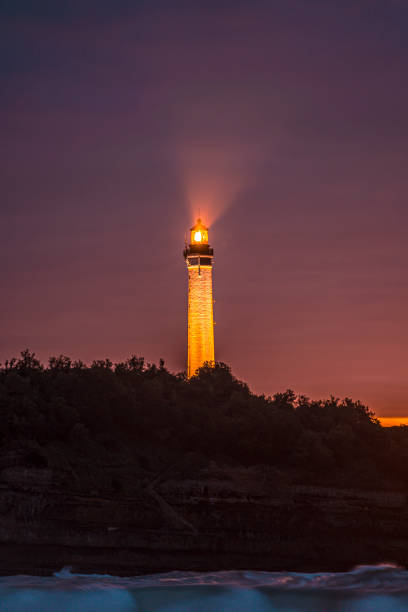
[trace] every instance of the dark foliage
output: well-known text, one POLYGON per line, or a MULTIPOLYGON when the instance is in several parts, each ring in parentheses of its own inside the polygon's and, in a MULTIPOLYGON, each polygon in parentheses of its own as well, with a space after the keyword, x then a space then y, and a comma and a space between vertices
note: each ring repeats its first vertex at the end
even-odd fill
POLYGON ((194 453, 206 461, 212 460, 247 465, 265 464, 296 482, 313 482, 341 486, 405 488, 407 483, 406 464, 408 457, 408 427, 383 428, 370 410, 359 402, 346 399, 310 400, 289 390, 271 397, 257 396, 231 374, 229 367, 221 363, 201 368, 196 376, 187 381, 184 374, 175 375, 169 372, 161 360, 158 368, 135 356, 122 363, 114 364, 109 360, 95 361, 89 366, 63 356, 50 358, 48 368, 44 366, 26 349, 19 359, 9 360, 0 370, 0 440, 3 451, 23 450, 26 464, 35 467, 61 467, 65 462, 71 466, 103 464, 104 460, 127 453, 130 460, 143 467, 151 461, 152 455, 160 456, 163 463, 194 453))

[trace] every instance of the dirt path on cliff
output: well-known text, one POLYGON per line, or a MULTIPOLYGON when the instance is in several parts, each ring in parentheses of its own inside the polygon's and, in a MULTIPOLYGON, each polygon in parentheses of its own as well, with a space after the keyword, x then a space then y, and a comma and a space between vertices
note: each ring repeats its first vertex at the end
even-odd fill
POLYGON ((176 510, 159 494, 155 488, 155 485, 162 480, 162 478, 178 465, 180 464, 178 462, 169 466, 168 466, 155 475, 149 483, 145 487, 145 491, 156 500, 164 517, 171 526, 177 529, 187 529, 190 533, 198 534, 198 531, 195 526, 186 519, 181 513, 176 510))

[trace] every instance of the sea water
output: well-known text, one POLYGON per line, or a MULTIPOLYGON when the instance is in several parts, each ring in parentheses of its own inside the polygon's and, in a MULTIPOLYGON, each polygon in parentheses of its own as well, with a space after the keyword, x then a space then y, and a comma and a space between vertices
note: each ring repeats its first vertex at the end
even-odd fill
POLYGON ((384 564, 375 566, 360 566, 349 572, 337 573, 327 572, 313 573, 234 571, 205 573, 187 572, 177 572, 124 578, 107 575, 90 575, 73 573, 67 568, 49 577, 21 576, 0 577, 0 612, 215 612, 270 612, 397 612, 408 611, 408 571, 394 565, 384 564))

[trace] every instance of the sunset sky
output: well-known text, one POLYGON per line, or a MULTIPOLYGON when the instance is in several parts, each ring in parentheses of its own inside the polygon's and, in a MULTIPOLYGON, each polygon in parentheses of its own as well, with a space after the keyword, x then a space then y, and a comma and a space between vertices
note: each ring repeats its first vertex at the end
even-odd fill
POLYGON ((186 368, 187 271, 182 255, 185 234, 200 211, 215 251, 214 280, 217 360, 223 361, 256 392, 270 394, 290 388, 311 397, 348 396, 364 401, 381 416, 408 416, 408 195, 408 0, 254 0, 48 1, 0 0, 0 174, 1 240, 0 361, 28 347, 43 359, 62 353, 87 361, 107 357, 115 361, 135 353, 155 362, 162 357, 173 372, 186 368))

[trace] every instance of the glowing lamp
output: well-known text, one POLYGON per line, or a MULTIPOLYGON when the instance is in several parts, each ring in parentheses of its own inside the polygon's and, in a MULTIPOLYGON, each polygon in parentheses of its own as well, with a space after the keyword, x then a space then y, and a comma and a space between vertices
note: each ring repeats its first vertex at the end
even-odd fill
POLYGON ((191 229, 191 244, 208 244, 208 228, 203 225, 201 220, 202 219, 198 218, 196 223, 191 229))

